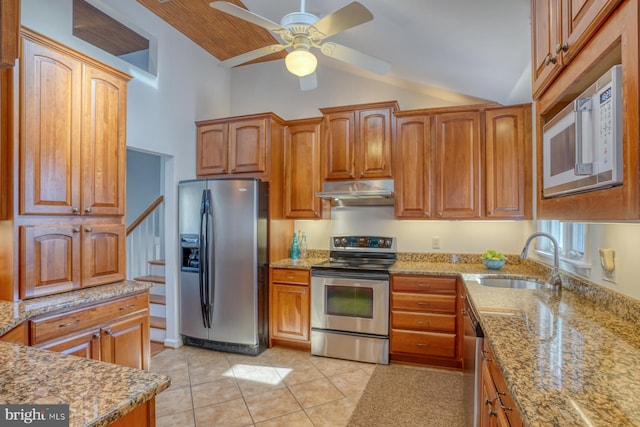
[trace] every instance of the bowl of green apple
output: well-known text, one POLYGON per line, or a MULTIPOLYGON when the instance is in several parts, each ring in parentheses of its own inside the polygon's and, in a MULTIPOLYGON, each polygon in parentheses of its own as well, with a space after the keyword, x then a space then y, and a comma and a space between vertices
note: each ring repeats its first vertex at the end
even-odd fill
POLYGON ((495 251, 490 249, 482 254, 482 261, 486 268, 493 270, 497 270, 501 269, 504 265, 506 261, 505 255, 500 252, 495 251))

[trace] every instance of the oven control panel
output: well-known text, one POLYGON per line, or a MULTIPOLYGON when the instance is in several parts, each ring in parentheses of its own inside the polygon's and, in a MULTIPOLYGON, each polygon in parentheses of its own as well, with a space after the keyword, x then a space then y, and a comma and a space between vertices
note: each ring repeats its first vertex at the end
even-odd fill
POLYGON ((332 249, 383 249, 393 251, 395 250, 395 238, 391 237, 369 236, 334 236, 332 239, 332 249))

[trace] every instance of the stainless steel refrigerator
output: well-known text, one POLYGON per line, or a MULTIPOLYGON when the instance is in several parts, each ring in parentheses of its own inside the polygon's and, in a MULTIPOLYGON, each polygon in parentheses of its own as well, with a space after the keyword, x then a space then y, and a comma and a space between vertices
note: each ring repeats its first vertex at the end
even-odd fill
POLYGON ((251 179, 228 180, 227 179, 182 181, 179 185, 179 222, 181 267, 179 287, 180 291, 181 333, 184 344, 218 350, 254 355, 261 353, 268 346, 268 302, 267 293, 268 263, 267 238, 268 228, 268 184, 251 179))

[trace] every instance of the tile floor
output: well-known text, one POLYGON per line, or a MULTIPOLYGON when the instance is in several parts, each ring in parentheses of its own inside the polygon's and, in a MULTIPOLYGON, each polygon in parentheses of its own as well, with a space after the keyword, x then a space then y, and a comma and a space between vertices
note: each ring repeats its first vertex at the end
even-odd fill
POLYGON ((173 385, 156 397, 156 427, 253 426, 325 426, 338 427, 346 425, 375 367, 371 364, 313 356, 308 352, 276 347, 267 350, 257 357, 245 356, 183 346, 177 349, 167 349, 151 358, 151 370, 171 376, 173 385))

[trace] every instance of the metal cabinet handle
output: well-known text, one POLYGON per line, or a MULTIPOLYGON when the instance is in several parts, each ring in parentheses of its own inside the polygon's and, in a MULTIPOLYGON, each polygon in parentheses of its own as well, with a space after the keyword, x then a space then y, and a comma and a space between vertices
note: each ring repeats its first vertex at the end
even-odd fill
POLYGON ((122 307, 119 308, 120 311, 131 310, 129 309, 135 308, 135 304, 132 304, 122 307))
POLYGON ((92 208, 88 207, 86 208, 85 208, 84 212, 87 213, 92 213, 92 208))
POLYGON ((416 343, 416 346, 421 347, 425 347, 423 348, 429 347, 429 344, 425 343, 416 343))
POLYGON ((105 329, 104 332, 106 335, 110 335, 112 334, 112 330, 109 328, 110 329, 105 329))
POLYGON ((430 283, 418 283, 417 286, 420 287, 424 287, 428 288, 432 286, 431 285, 430 283))
POLYGON ((551 54, 548 54, 545 58, 545 66, 547 66, 551 64, 556 64, 557 60, 557 57, 555 56, 551 56, 551 54))
POLYGON ((82 230, 78 227, 73 227, 72 230, 73 233, 78 233, 82 230))
POLYGON ((430 212, 425 211, 424 214, 425 217, 430 217, 430 212))
POLYGON ((88 233, 92 232, 92 228, 90 227, 86 227, 85 230, 85 232, 90 232, 88 233))
POLYGON ((76 214, 79 213, 79 208, 75 207, 72 208, 72 213, 76 214))
POLYGON ((420 301, 416 303, 419 305, 422 306, 428 306, 431 304, 428 302, 420 301))
POLYGON ((420 325, 428 325, 426 326, 430 325, 430 322, 426 321, 417 321, 417 324, 420 325))
POLYGON ((95 339, 97 339, 101 337, 101 334, 97 332, 98 333, 94 333, 92 337, 95 339))
POLYGON ((61 324, 58 326, 61 328, 72 326, 77 324, 81 321, 78 319, 76 319, 67 323, 61 324))
POLYGON ((569 47, 567 43, 565 42, 566 43, 558 44, 557 43, 556 47, 555 51, 557 54, 561 52, 567 52, 569 47))

